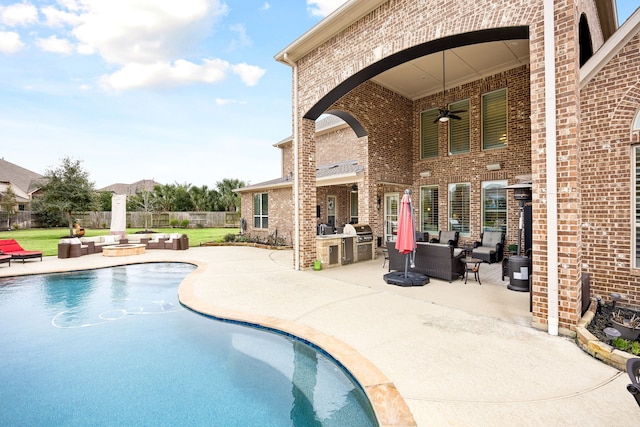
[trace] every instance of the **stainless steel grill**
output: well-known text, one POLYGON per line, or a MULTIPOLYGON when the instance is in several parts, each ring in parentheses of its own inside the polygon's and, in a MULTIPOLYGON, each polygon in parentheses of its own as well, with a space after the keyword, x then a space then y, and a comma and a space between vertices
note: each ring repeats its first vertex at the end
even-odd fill
POLYGON ((357 261, 368 260, 373 258, 373 234, 370 226, 365 224, 354 224, 356 225, 346 224, 344 230, 344 234, 352 235, 356 235, 356 247, 357 261))

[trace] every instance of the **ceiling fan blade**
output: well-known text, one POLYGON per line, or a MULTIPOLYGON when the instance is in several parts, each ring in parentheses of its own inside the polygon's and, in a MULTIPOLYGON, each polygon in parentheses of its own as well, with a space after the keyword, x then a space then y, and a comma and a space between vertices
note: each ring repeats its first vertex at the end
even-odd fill
POLYGON ((461 120, 461 117, 458 116, 453 114, 449 114, 448 116, 450 119, 461 120))
POLYGON ((451 111, 448 113, 452 114, 456 114, 460 113, 467 112, 467 110, 458 110, 454 111, 451 111))

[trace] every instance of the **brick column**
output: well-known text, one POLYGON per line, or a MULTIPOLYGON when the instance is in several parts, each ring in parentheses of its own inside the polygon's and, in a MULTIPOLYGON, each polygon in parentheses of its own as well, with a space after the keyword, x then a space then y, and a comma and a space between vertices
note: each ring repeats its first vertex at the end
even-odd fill
MULTIPOLYGON (((557 220, 558 242, 547 242, 549 227, 554 225, 547 222, 547 210, 549 198, 547 192, 548 172, 546 166, 548 149, 547 142, 551 138, 546 134, 545 117, 545 95, 543 85, 531 86, 531 104, 533 196, 533 255, 534 259, 533 304, 533 325, 542 329, 549 329, 548 318, 549 309, 548 292, 550 260, 548 256, 548 245, 557 245, 558 253, 558 329, 561 334, 572 334, 580 314, 581 243, 581 229, 579 173, 579 63, 577 18, 574 13, 575 0, 555 0, 554 4, 556 109, 556 138, 557 220)), ((544 55, 543 22, 531 27, 530 49, 531 69, 531 82, 541 81, 544 76, 544 55)))
POLYGON ((302 118, 300 123, 299 130, 297 151, 298 181, 298 193, 293 196, 298 198, 299 206, 299 232, 298 239, 294 239, 294 246, 299 244, 300 254, 300 269, 310 268, 316 258, 316 164, 316 150, 314 137, 315 131, 315 121, 302 118))

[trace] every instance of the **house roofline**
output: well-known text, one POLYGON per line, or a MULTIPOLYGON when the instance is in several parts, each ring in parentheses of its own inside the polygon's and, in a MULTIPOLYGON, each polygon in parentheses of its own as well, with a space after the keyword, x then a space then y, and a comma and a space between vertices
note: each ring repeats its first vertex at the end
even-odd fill
POLYGON ((349 0, 305 33, 274 56, 277 61, 292 67, 292 63, 287 61, 287 57, 290 61, 296 62, 311 51, 332 37, 375 9, 381 4, 389 0, 349 0))
POLYGON ((583 89, 611 60, 628 42, 640 32, 640 8, 638 8, 625 22, 580 69, 580 89, 583 89))

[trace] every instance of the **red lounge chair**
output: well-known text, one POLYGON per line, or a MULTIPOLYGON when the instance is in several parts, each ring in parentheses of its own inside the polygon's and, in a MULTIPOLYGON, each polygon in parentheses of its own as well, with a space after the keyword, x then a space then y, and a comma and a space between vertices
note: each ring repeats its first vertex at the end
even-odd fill
POLYGON ((28 251, 23 249, 17 241, 13 239, 7 240, 0 240, 0 251, 7 255, 11 255, 11 259, 20 259, 24 262, 25 259, 39 258, 42 262, 42 251, 28 251))
POLYGON ((5 254, 0 249, 0 264, 4 263, 8 263, 10 267, 11 258, 11 255, 5 254))

